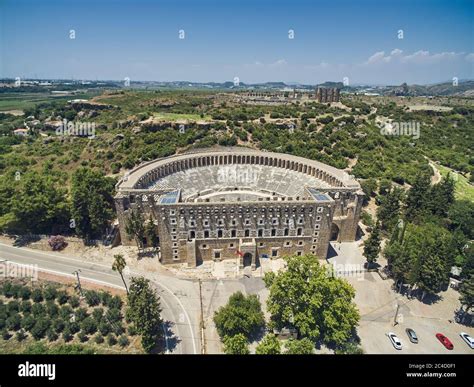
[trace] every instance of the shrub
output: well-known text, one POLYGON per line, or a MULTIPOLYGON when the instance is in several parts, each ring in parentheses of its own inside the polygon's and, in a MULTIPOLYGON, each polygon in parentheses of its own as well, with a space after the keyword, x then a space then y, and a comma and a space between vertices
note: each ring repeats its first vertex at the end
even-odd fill
POLYGON ((97 323, 100 323, 102 321, 103 317, 103 308, 98 307, 100 308, 95 308, 92 313, 92 315, 94 319, 97 323))
POLYGON ((27 335, 23 329, 19 329, 21 330, 17 331, 16 336, 17 341, 20 342, 24 341, 27 337, 27 335))
POLYGON ((31 301, 27 300, 24 300, 20 305, 20 311, 24 313, 30 313, 32 309, 32 306, 31 301))
POLYGON ((112 298, 112 296, 109 292, 105 292, 103 290, 100 294, 100 298, 103 305, 105 306, 109 306, 109 303, 112 298))
POLYGON ((43 294, 41 289, 37 288, 33 290, 31 296, 32 300, 36 303, 38 303, 43 301, 43 294))
POLYGON ((73 314, 73 309, 68 305, 63 305, 62 307, 61 305, 59 312, 59 316, 66 321, 69 321, 71 317, 71 314, 73 314))
POLYGON ((8 314, 15 314, 15 313, 19 312, 20 306, 19 302, 15 300, 11 300, 7 305, 7 310, 8 314))
POLYGON ((65 342, 67 342, 71 341, 73 337, 71 331, 67 328, 65 328, 62 334, 62 337, 65 342))
POLYGON ((104 321, 102 321, 99 325, 99 327, 98 328, 100 333, 105 336, 111 332, 111 329, 110 324, 104 321))
POLYGON ((20 315, 16 313, 16 314, 11 315, 6 321, 6 323, 5 325, 8 330, 16 331, 20 329, 21 325, 21 320, 20 315))
POLYGON ((54 301, 48 301, 46 304, 46 308, 48 315, 52 318, 53 318, 57 317, 59 312, 59 308, 54 301))
POLYGON ((55 300, 56 296, 57 296, 57 292, 56 288, 50 285, 45 288, 43 292, 43 297, 44 295, 45 300, 49 301, 50 300, 55 300))
POLYGON ((55 236, 51 236, 48 241, 49 246, 50 246, 53 251, 59 251, 63 249, 68 245, 63 236, 57 235, 55 236))
POLYGON ((32 305, 32 312, 35 317, 42 316, 46 315, 46 310, 45 306, 39 303, 37 303, 32 305))
POLYGON ((73 296, 69 298, 69 304, 72 308, 76 308, 80 305, 80 301, 78 297, 77 296, 73 296))
POLYGON ((5 297, 9 298, 13 296, 13 294, 11 292, 11 286, 12 286, 11 282, 5 282, 1 288, 1 292, 5 295, 5 297))
POLYGON ((20 298, 23 300, 29 300, 31 296, 31 290, 26 286, 24 286, 20 288, 18 294, 19 298, 20 298))
POLYGON ((92 290, 85 292, 85 297, 86 301, 89 306, 95 306, 99 304, 100 302, 100 298, 97 292, 92 290))
POLYGON ((118 309, 109 309, 106 314, 106 318, 112 323, 121 321, 122 319, 122 315, 120 310, 118 309))
POLYGON ((108 304, 109 308, 114 309, 121 309, 123 303, 120 297, 119 296, 115 296, 113 297, 112 297, 108 304))
POLYGON ((87 311, 86 309, 81 307, 82 308, 78 308, 75 312, 75 321, 78 321, 76 322, 81 323, 88 315, 87 311))
POLYGON ((79 332, 77 336, 80 341, 80 342, 84 342, 88 341, 89 338, 88 337, 85 333, 81 331, 82 332, 79 332))
POLYGON ((132 325, 133 326, 129 326, 127 330, 128 330, 128 334, 131 336, 133 336, 137 335, 138 332, 137 331, 136 327, 132 325))
POLYGON ((87 317, 82 321, 81 326, 82 331, 87 334, 94 334, 97 330, 97 324, 93 318, 89 317, 87 317))
POLYGON ((1 331, 1 337, 6 341, 10 339, 11 338, 11 334, 5 329, 1 331))
POLYGON ((125 329, 121 323, 115 323, 112 325, 113 331, 113 332, 118 336, 124 333, 125 331, 125 329))
POLYGON ((80 331, 80 325, 76 322, 73 321, 66 324, 66 328, 72 333, 70 334, 74 334, 80 331))
POLYGON ((52 325, 53 329, 58 333, 60 333, 64 330, 65 326, 65 322, 61 319, 60 318, 53 320, 52 325))
POLYGON ((102 344, 104 342, 104 338, 99 332, 94 338, 95 343, 100 344, 102 344))
POLYGON ((1 318, 0 319, 0 330, 5 328, 6 324, 6 323, 5 319, 1 318))
POLYGON ((46 334, 48 341, 52 342, 57 340, 58 338, 58 334, 54 331, 56 330, 49 328, 46 334))
POLYGON ((31 335, 32 335, 34 339, 38 340, 44 337, 50 326, 50 322, 47 320, 43 318, 38 318, 34 326, 31 330, 31 335))
POLYGON ((129 341, 127 337, 125 335, 121 335, 118 340, 118 343, 122 348, 127 346, 129 345, 129 341))
POLYGON ((59 304, 60 305, 61 305, 65 304, 68 300, 69 298, 66 292, 61 290, 57 292, 57 294, 56 298, 59 304))
POLYGON ((116 344, 117 342, 117 340, 114 334, 113 333, 109 333, 107 336, 107 344, 110 346, 112 346, 116 344))
POLYGON ((21 327, 27 331, 31 331, 31 330, 34 326, 36 322, 36 320, 33 316, 29 315, 29 316, 23 318, 21 322, 21 327))
POLYGON ((19 297, 20 289, 21 291, 22 286, 18 284, 12 284, 11 289, 11 293, 13 298, 15 298, 15 299, 19 297))

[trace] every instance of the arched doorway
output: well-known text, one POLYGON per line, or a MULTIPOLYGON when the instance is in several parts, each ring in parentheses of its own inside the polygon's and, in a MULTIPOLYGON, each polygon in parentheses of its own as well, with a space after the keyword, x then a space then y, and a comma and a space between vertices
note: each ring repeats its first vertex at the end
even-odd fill
POLYGON ((338 241, 339 239, 339 227, 335 224, 333 223, 331 227, 331 231, 330 238, 331 241, 338 241))
POLYGON ((250 253, 245 253, 243 257, 243 265, 244 267, 249 266, 251 266, 252 262, 252 254, 250 253))

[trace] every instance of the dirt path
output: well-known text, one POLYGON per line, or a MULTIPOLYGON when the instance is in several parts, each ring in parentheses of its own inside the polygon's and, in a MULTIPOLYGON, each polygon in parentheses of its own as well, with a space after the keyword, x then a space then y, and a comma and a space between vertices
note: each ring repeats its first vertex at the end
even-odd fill
POLYGON ((440 182, 442 178, 441 174, 434 163, 433 162, 429 160, 429 164, 431 168, 432 168, 434 172, 434 176, 432 176, 431 180, 431 184, 436 184, 440 182))

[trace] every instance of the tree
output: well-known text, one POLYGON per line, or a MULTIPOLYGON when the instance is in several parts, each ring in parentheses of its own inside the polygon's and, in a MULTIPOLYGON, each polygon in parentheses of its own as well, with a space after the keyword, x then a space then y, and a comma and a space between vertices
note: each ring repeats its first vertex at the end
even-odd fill
POLYGON ((423 292, 422 299, 426 293, 435 294, 448 284, 449 280, 449 273, 454 261, 453 239, 451 234, 446 230, 436 224, 428 223, 424 225, 407 224, 402 240, 389 243, 384 252, 388 260, 394 278, 401 283, 405 283, 411 286, 412 290, 416 285, 423 292))
POLYGON ((462 282, 459 288, 460 298, 461 305, 463 310, 468 313, 474 306, 474 275, 472 274, 462 282))
POLYGON ((23 233, 29 232, 38 234, 55 232, 67 228, 69 216, 68 203, 66 196, 66 190, 57 183, 52 177, 39 173, 24 175, 19 182, 15 195, 11 199, 10 206, 12 215, 11 222, 4 227, 8 230, 23 233))
POLYGON ((426 213, 429 207, 430 199, 429 195, 430 187, 430 178, 427 174, 423 173, 419 173, 416 177, 414 182, 411 188, 408 192, 406 200, 406 218, 411 221, 423 217, 426 213))
POLYGON ((149 243, 155 250, 158 248, 159 244, 159 237, 157 233, 157 229, 150 215, 150 217, 145 227, 145 234, 149 243))
POLYGON ((309 355, 314 353, 314 346, 313 342, 309 339, 308 338, 304 338, 300 340, 298 340, 290 339, 285 345, 285 350, 284 354, 295 355, 309 355))
POLYGON ((128 295, 128 290, 126 282, 123 275, 123 270, 124 270, 126 266, 126 262, 122 254, 116 254, 118 255, 114 255, 114 261, 112 266, 112 270, 115 271, 119 272, 120 275, 124 284, 127 293, 128 295))
POLYGON ((143 241, 145 236, 145 232, 144 221, 143 216, 137 211, 131 211, 131 213, 125 224, 125 230, 128 236, 134 239, 139 249, 143 249, 143 241))
POLYGON ((462 231, 465 236, 469 239, 474 239, 474 202, 470 201, 462 200, 464 201, 455 201, 451 206, 448 211, 448 217, 450 224, 450 229, 454 230, 458 229, 462 231))
POLYGON ((138 332, 142 337, 142 347, 147 352, 151 352, 156 345, 157 341, 162 338, 162 320, 160 315, 161 311, 159 298, 151 287, 149 280, 142 277, 132 278, 128 295, 128 300, 127 319, 132 321, 138 332))
POLYGON ((446 217, 449 209, 454 200, 455 183, 453 179, 450 174, 439 183, 431 187, 429 197, 429 207, 432 214, 442 217, 446 217))
POLYGON ((335 350, 335 354, 343 354, 360 355, 364 353, 363 349, 355 342, 351 341, 350 341, 345 344, 344 345, 339 347, 335 350))
POLYGON ((380 221, 382 229, 388 231, 392 231, 398 220, 400 216, 400 211, 401 207, 400 203, 403 195, 403 191, 398 188, 394 188, 393 190, 389 191, 386 195, 378 197, 380 205, 377 209, 377 219, 380 221))
POLYGON ((79 168, 74 173, 72 177, 71 193, 72 203, 72 216, 74 220, 76 233, 80 236, 89 239, 101 236, 114 215, 114 207, 113 194, 115 181, 111 178, 103 176, 101 172, 86 168, 79 168))
POLYGON ((377 261, 381 249, 380 244, 381 243, 380 226, 378 222, 377 223, 369 237, 364 244, 364 255, 367 261, 367 268, 370 268, 371 265, 377 261))
POLYGON ((240 292, 236 292, 230 296, 228 303, 216 311, 214 315, 214 321, 217 330, 221 338, 228 336, 233 336, 238 334, 242 334, 248 339, 264 327, 265 323, 264 316, 262 311, 260 302, 256 295, 245 296, 240 292))
POLYGON ((351 337, 360 317, 356 306, 353 300, 355 296, 355 290, 346 280, 328 275, 328 270, 319 263, 312 254, 304 256, 293 256, 285 258, 287 263, 287 270, 277 273, 269 273, 264 276, 265 283, 270 292, 267 302, 267 308, 271 315, 271 325, 278 329, 293 326, 298 330, 300 336, 308 338, 312 341, 320 340, 325 343, 343 344, 351 337))
POLYGON ((271 355, 280 354, 281 352, 281 347, 280 342, 277 337, 273 334, 267 334, 257 346, 256 349, 256 354, 271 355))
POLYGON ((226 336, 223 341, 224 343, 224 353, 228 354, 241 355, 245 355, 250 353, 249 351, 246 337, 240 333, 233 336, 226 336))

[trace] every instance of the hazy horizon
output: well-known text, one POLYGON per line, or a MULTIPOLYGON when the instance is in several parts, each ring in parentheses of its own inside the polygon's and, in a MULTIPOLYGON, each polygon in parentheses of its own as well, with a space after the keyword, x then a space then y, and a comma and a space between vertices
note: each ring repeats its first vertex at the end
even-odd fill
POLYGON ((1 39, 0 77, 50 79, 119 80, 167 82, 183 80, 187 82, 229 82, 236 78, 245 83, 283 82, 287 83, 318 84, 326 81, 343 82, 345 78, 350 85, 398 85, 402 83, 425 85, 446 82, 454 79, 474 79, 473 1, 458 0, 448 3, 435 0, 377 2, 373 0, 364 0, 356 4, 345 0, 332 2, 296 0, 290 4, 279 0, 237 1, 222 2, 207 0, 197 3, 185 0, 179 2, 139 0, 131 4, 121 0, 86 1, 48 0, 38 2, 31 0, 5 0, 0 3, 1 39))

